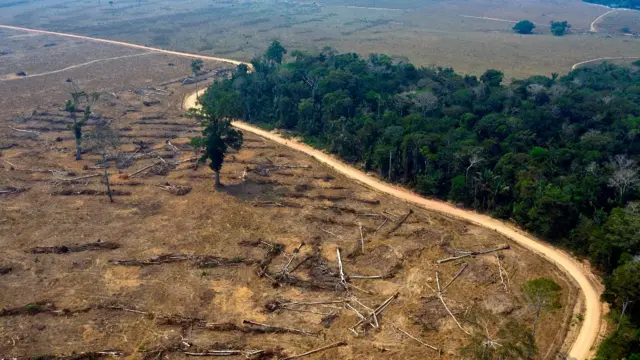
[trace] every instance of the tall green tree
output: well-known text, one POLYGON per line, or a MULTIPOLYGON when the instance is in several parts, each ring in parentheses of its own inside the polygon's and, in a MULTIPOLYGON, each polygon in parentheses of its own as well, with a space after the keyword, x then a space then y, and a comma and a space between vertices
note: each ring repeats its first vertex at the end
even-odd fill
POLYGON ((196 108, 190 109, 188 115, 200 121, 204 129, 202 132, 202 138, 195 138, 191 143, 198 144, 205 144, 205 151, 203 157, 211 162, 208 164, 215 174, 215 187, 221 187, 220 173, 224 160, 226 154, 230 148, 237 150, 241 148, 243 141, 243 133, 231 127, 231 121, 242 116, 242 108, 240 96, 235 90, 230 88, 220 89, 212 86, 200 100, 200 108, 196 108))
POLYGON ((564 36, 571 27, 571 25, 566 21, 552 21, 550 25, 550 27, 551 33, 555 36, 564 36))
POLYGON ((76 151, 75 160, 81 160, 82 156, 82 150, 81 146, 82 142, 82 127, 86 124, 89 119, 91 112, 89 105, 85 106, 83 117, 80 121, 77 117, 77 112, 83 100, 88 101, 89 97, 86 91, 80 90, 72 80, 71 84, 70 99, 65 104, 65 109, 69 114, 73 121, 73 124, 69 126, 73 133, 76 144, 76 151))
POLYGON ((536 27, 535 24, 528 20, 524 20, 520 21, 514 25, 513 30, 520 34, 532 34, 534 28, 536 27))

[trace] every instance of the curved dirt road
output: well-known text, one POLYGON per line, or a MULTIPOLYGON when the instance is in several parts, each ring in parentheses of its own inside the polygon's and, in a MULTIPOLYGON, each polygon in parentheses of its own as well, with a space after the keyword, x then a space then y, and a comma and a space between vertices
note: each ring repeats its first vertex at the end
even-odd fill
POLYGON ((593 62, 608 60, 627 60, 640 59, 640 56, 628 56, 624 57, 604 57, 593 59, 588 60, 576 63, 577 64, 572 65, 571 70, 575 70, 578 67, 585 64, 593 62))
MULTIPOLYGON (((319 161, 330 166, 339 172, 378 191, 388 194, 431 210, 437 211, 496 231, 525 247, 541 255, 556 265, 577 282, 585 297, 586 313, 579 334, 571 348, 568 355, 578 360, 587 359, 590 355, 592 346, 596 343, 602 320, 602 314, 600 300, 600 294, 590 279, 594 276, 586 270, 569 255, 519 231, 505 223, 496 219, 470 211, 457 208, 447 203, 424 198, 403 188, 391 185, 376 179, 348 165, 334 157, 309 146, 293 140, 284 138, 274 133, 268 132, 243 122, 235 121, 233 126, 310 155, 319 161)), ((194 93, 186 98, 184 104, 185 108, 195 107, 198 94, 194 93)))
MULTIPOLYGON (((372 188, 426 208, 465 220, 480 226, 495 230, 523 246, 543 256, 555 264, 577 282, 585 297, 585 303, 586 309, 582 326, 576 339, 569 352, 569 356, 578 360, 584 360, 589 357, 592 346, 596 344, 602 318, 602 313, 599 298, 599 293, 589 277, 596 278, 569 255, 545 243, 539 241, 517 230, 505 223, 487 216, 456 208, 447 203, 426 199, 405 189, 388 184, 371 177, 360 171, 327 154, 303 144, 283 138, 276 134, 268 132, 242 122, 233 122, 234 127, 250 132, 305 153, 330 166, 343 174, 372 188)), ((251 64, 231 59, 185 53, 154 48, 123 42, 62 33, 11 26, 0 25, 0 28, 68 37, 117 45, 180 56, 225 62, 236 65, 245 64, 252 70, 251 64)), ((184 108, 195 107, 198 94, 194 93, 185 99, 184 108)))
POLYGON ((590 32, 595 33, 597 33, 598 32, 596 26, 597 23, 603 18, 607 15, 611 13, 615 12, 619 9, 612 9, 614 10, 610 10, 602 14, 595 19, 594 19, 590 25, 590 32))

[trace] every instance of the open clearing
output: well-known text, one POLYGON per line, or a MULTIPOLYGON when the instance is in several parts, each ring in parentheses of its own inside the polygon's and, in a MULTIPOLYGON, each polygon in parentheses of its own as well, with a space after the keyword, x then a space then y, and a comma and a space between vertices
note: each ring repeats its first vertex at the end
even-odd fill
MULTIPOLYGON (((68 355, 74 352, 116 349, 139 358, 173 351, 175 358, 185 357, 183 341, 192 344, 191 351, 207 349, 273 350, 293 355, 346 339, 348 345, 321 354, 330 358, 424 358, 431 350, 402 334, 393 325, 444 351, 443 358, 452 358, 469 339, 438 300, 431 296, 439 280, 447 283, 460 274, 445 292, 446 304, 467 332, 480 322, 493 334, 510 319, 524 325, 532 323, 533 310, 524 303, 520 289, 522 282, 544 275, 562 284, 562 308, 543 316, 537 338, 541 359, 565 350, 562 337, 569 332, 569 345, 579 323, 573 316, 574 304, 580 297, 575 285, 545 260, 491 230, 429 212, 356 184, 310 157, 248 133, 243 150, 229 155, 221 177, 227 187, 214 192, 211 172, 205 166, 196 171, 189 162, 166 167, 158 157, 169 163, 193 156, 185 143, 199 130, 192 120, 182 117, 183 94, 195 91, 194 85, 186 89, 175 83, 188 72, 188 60, 158 54, 96 63, 45 76, 0 82, 0 92, 12 111, 2 112, 0 182, 3 187, 0 221, 0 249, 4 255, 0 268, 9 269, 0 276, 0 308, 9 309, 0 315, 0 354, 9 356, 68 355), (73 161, 73 137, 66 127, 71 121, 61 109, 66 96, 65 78, 73 78, 82 88, 102 94, 92 109, 119 131, 121 139, 121 169, 110 168, 117 202, 109 204, 100 177, 66 181, 101 172, 96 155, 88 148, 83 161, 73 161), (380 329, 356 338, 348 329, 359 321, 355 312, 345 308, 345 302, 323 306, 281 305, 290 302, 344 299, 336 249, 340 248, 351 295, 370 308, 399 293, 379 317, 380 329), (436 260, 462 254, 462 251, 486 249, 507 244, 511 248, 437 265, 436 260), (290 328, 288 334, 245 323, 243 320, 290 328), (300 243, 304 242, 286 277, 279 276, 300 243), (127 176, 153 163, 159 164, 134 177, 127 176), (375 275, 383 279, 358 279, 355 275, 375 275), (500 264, 509 276, 503 284, 500 275, 500 264), (292 327, 315 335, 296 333, 292 327)), ((30 74, 42 73, 102 58, 101 44, 68 44, 65 53, 75 59, 70 63, 43 61, 28 51, 40 37, 18 37, 23 44, 10 47, 14 54, 24 51, 30 74)), ((362 313, 367 310, 350 297, 346 298, 362 313)), ((86 130, 90 130, 98 119, 92 117, 86 130)), ((209 69, 222 66, 211 62, 209 69)))
POLYGON ((609 9, 575 0, 560 3, 550 0, 525 1, 481 0, 470 2, 461 0, 447 1, 416 0, 408 1, 377 1, 371 7, 371 1, 290 1, 268 0, 212 2, 208 0, 177 1, 119 0, 112 6, 105 2, 70 2, 62 0, 44 0, 3 8, 0 23, 111 39, 187 52, 222 56, 246 61, 263 52, 272 40, 279 39, 288 49, 305 49, 313 51, 330 45, 341 51, 353 51, 366 55, 375 51, 407 59, 418 65, 452 66, 458 72, 481 74, 490 66, 503 70, 507 79, 537 74, 564 73, 576 62, 605 56, 633 56, 640 53, 640 40, 605 31, 610 21, 617 30, 626 26, 633 28, 638 22, 632 11, 622 11, 605 16, 598 24, 599 32, 595 34, 589 32, 591 23, 609 9), (537 24, 536 35, 524 36, 512 33, 512 22, 528 19, 537 24), (549 23, 553 20, 567 20, 572 26, 571 36, 555 37, 549 34, 549 23), (385 10, 362 9, 372 7, 385 10))

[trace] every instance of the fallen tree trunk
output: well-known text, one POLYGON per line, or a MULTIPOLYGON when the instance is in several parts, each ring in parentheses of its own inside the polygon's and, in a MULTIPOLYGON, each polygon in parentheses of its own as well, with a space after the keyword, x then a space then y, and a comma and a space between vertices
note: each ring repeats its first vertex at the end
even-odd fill
POLYGON ((407 219, 413 212, 413 210, 411 209, 409 209, 408 213, 399 220, 394 226, 394 227, 387 232, 387 235, 389 235, 396 231, 396 230, 400 228, 400 227, 407 219))
POLYGON ((436 260, 438 264, 444 263, 460 259, 472 256, 480 255, 495 252, 497 251, 510 249, 510 246, 507 244, 502 244, 496 248, 487 250, 474 251, 470 251, 462 255, 443 259, 436 260))
POLYGON ((323 351, 337 347, 346 346, 348 342, 344 341, 340 341, 323 347, 306 352, 301 354, 295 355, 281 359, 279 360, 291 360, 314 354, 323 351))

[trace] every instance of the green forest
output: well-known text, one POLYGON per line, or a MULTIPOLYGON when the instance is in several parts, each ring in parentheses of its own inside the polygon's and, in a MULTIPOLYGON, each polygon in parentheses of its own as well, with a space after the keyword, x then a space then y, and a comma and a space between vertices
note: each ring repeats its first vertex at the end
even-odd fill
POLYGON ((590 3, 603 5, 614 8, 621 8, 640 9, 640 0, 583 0, 590 3))
POLYGON ((378 53, 364 58, 352 53, 340 54, 329 48, 317 54, 298 51, 288 52, 275 41, 263 56, 253 61, 254 72, 245 65, 239 65, 231 77, 214 83, 201 100, 206 107, 263 127, 290 130, 312 145, 322 148, 363 169, 410 188, 426 196, 448 201, 518 223, 523 228, 590 261, 602 272, 606 285, 604 300, 611 304, 611 320, 616 329, 602 344, 596 359, 640 359, 640 198, 638 161, 640 157, 640 61, 628 67, 605 64, 577 69, 565 75, 535 76, 506 83, 500 70, 488 70, 480 77, 458 74, 452 68, 415 66, 378 53))

